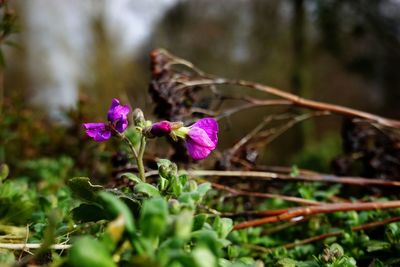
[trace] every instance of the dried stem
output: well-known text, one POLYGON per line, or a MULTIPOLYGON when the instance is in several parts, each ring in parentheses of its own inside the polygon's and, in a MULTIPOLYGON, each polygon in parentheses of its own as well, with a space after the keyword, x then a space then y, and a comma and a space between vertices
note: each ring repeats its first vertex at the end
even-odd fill
MULTIPOLYGON (((281 246, 287 249, 290 249, 295 247, 298 246, 307 244, 321 240, 331 237, 338 236, 342 235, 345 232, 341 231, 337 231, 329 233, 323 234, 294 242, 281 246)), ((400 221, 400 217, 395 217, 391 218, 380 221, 369 223, 354 227, 352 227, 352 231, 354 231, 354 232, 368 229, 400 221)), ((275 247, 277 248, 269 248, 271 249, 265 248, 271 251, 272 250, 279 248, 280 247, 275 247)))
POLYGON ((358 177, 341 177, 337 176, 320 174, 316 175, 312 175, 306 176, 307 175, 293 176, 272 172, 246 171, 231 171, 209 170, 189 170, 188 174, 192 176, 203 177, 209 176, 226 177, 236 177, 252 179, 267 180, 274 180, 297 181, 322 182, 337 183, 353 185, 360 186, 387 186, 400 187, 400 181, 392 181, 368 178, 358 177))
POLYGON ((225 191, 237 196, 245 196, 263 198, 270 198, 279 199, 292 202, 308 205, 322 205, 319 202, 296 197, 286 196, 282 195, 265 193, 255 192, 250 192, 236 189, 221 184, 215 183, 211 183, 211 184, 213 188, 225 191))
POLYGON ((338 105, 306 99, 299 96, 279 89, 254 82, 243 80, 234 80, 222 78, 215 78, 213 79, 205 79, 189 81, 180 81, 184 87, 188 87, 210 85, 237 85, 253 89, 273 95, 288 100, 294 105, 315 110, 328 111, 332 113, 364 119, 374 123, 377 123, 384 126, 400 129, 400 121, 382 117, 377 115, 338 105))
POLYGON ((294 94, 284 91, 280 89, 268 86, 258 83, 250 81, 221 78, 214 75, 208 74, 196 67, 193 63, 173 55, 165 50, 159 49, 152 53, 157 53, 162 54, 168 58, 169 64, 164 65, 164 68, 170 68, 170 65, 175 64, 181 64, 193 70, 196 74, 196 76, 192 76, 190 81, 187 76, 183 79, 178 79, 175 81, 181 84, 177 89, 182 88, 198 86, 232 85, 240 86, 250 88, 256 90, 278 97, 282 98, 297 106, 314 110, 327 111, 341 115, 365 119, 373 123, 377 123, 381 125, 393 128, 400 129, 400 121, 382 117, 377 115, 338 105, 306 99, 294 94))
POLYGON ((346 211, 353 211, 374 210, 394 208, 400 208, 400 201, 396 200, 397 201, 375 202, 353 203, 341 203, 327 204, 315 206, 302 207, 296 208, 290 208, 286 212, 276 216, 271 216, 253 220, 246 221, 238 224, 234 226, 235 231, 236 230, 252 227, 275 222, 288 220, 292 219, 296 217, 330 213, 346 211))

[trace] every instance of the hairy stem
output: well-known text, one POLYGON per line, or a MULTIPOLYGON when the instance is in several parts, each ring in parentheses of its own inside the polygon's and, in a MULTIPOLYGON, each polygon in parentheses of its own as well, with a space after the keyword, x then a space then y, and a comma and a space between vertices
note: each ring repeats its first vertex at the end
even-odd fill
POLYGON ((143 161, 143 157, 146 145, 146 137, 143 135, 142 135, 140 144, 139 151, 137 159, 138 170, 139 172, 139 176, 144 183, 146 179, 144 165, 143 161))

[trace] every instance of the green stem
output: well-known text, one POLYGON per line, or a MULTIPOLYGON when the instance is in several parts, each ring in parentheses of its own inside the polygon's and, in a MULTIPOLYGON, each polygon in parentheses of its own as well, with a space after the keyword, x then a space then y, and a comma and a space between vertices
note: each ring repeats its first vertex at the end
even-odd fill
POLYGON ((141 140, 139 149, 138 153, 134 145, 129 138, 124 135, 125 134, 119 133, 111 124, 110 126, 114 133, 116 133, 123 141, 127 143, 132 152, 138 167, 139 177, 144 183, 146 179, 144 166, 143 161, 143 157, 146 144, 146 138, 142 133, 141 140))
POLYGON ((125 141, 131 150, 136 161, 138 161, 138 154, 133 144, 130 139, 125 136, 126 135, 120 134, 119 135, 123 140, 124 141, 125 141))
POLYGON ((139 176, 144 183, 146 179, 145 175, 145 171, 143 161, 143 157, 145 149, 146 143, 146 137, 143 135, 142 135, 140 144, 139 153, 137 158, 137 162, 139 174, 139 176))

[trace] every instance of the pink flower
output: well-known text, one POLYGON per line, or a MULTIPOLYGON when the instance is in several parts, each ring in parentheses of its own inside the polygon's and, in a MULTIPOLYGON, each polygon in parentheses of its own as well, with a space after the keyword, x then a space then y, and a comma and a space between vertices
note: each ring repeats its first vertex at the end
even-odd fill
POLYGON ((94 140, 98 142, 106 141, 110 138, 112 134, 112 130, 110 124, 120 133, 124 132, 128 125, 128 115, 130 111, 130 107, 127 105, 120 105, 119 100, 114 98, 109 109, 108 114, 108 118, 109 124, 105 123, 84 123, 83 126, 86 130, 86 134, 94 140))
POLYGON ((188 133, 186 137, 186 145, 189 155, 195 160, 200 160, 205 158, 216 148, 218 141, 218 125, 216 120, 212 118, 205 118, 201 119, 189 127, 188 133))

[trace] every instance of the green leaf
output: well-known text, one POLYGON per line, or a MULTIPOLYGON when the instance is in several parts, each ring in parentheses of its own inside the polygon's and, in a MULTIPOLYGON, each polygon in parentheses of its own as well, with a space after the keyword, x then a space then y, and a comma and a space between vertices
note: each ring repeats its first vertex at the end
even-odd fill
POLYGON ((211 190, 212 187, 210 183, 207 182, 205 183, 200 184, 197 188, 197 191, 200 195, 202 199, 208 191, 211 190))
POLYGON ((142 232, 142 236, 153 238, 157 237, 165 230, 167 225, 168 207, 166 200, 162 198, 153 198, 144 201, 142 208, 140 220, 140 225, 142 232))
POLYGON ((159 169, 162 166, 170 167, 172 164, 173 163, 169 160, 167 159, 158 159, 157 161, 157 165, 159 169))
POLYGON ((382 250, 387 249, 391 247, 391 244, 387 242, 376 240, 369 240, 367 244, 367 251, 370 252, 382 250))
POLYGON ((183 188, 182 184, 181 183, 181 182, 178 177, 174 176, 173 178, 172 176, 171 182, 171 186, 173 194, 178 197, 182 194, 183 188))
POLYGON ((193 231, 196 231, 202 229, 203 226, 205 222, 208 217, 208 215, 206 214, 198 214, 194 217, 193 224, 193 231))
POLYGON ((112 257, 105 246, 97 240, 91 237, 81 237, 75 241, 69 253, 69 258, 68 262, 71 266, 76 267, 116 267, 117 265, 113 262, 112 257))
POLYGON ((217 229, 218 234, 220 238, 226 238, 231 231, 232 231, 233 227, 233 223, 232 219, 228 218, 221 218, 219 221, 219 223, 217 229))
POLYGON ((68 181, 68 185, 75 194, 82 200, 88 202, 96 202, 97 198, 97 193, 103 190, 103 187, 99 185, 95 185, 91 184, 90 179, 86 177, 76 177, 74 178, 73 178, 68 181))
POLYGON ((193 212, 187 210, 182 212, 176 217, 175 226, 175 236, 176 236, 181 239, 185 240, 189 238, 192 230, 193 224, 193 212))
POLYGON ((202 230, 192 232, 191 235, 192 239, 199 244, 201 243, 202 244, 209 248, 215 255, 219 255, 222 247, 222 244, 218 241, 218 237, 216 232, 211 230, 206 230, 202 229, 202 230))
POLYGON ((134 235, 135 231, 135 226, 133 217, 131 212, 127 205, 117 197, 113 195, 110 193, 104 191, 99 194, 99 196, 102 201, 101 203, 105 210, 107 212, 111 215, 111 219, 115 219, 117 217, 122 214, 124 216, 125 228, 128 233, 132 235, 134 235))
POLYGON ((132 173, 126 172, 127 173, 123 173, 119 176, 121 177, 125 177, 134 182, 138 184, 143 183, 143 181, 137 176, 132 173))
POLYGON ((75 221, 82 222, 95 222, 107 218, 107 215, 102 207, 92 204, 86 204, 84 203, 79 206, 73 209, 72 212, 73 217, 75 221))
POLYGON ((193 257, 197 267, 214 267, 218 266, 217 263, 217 259, 213 253, 206 247, 202 246, 198 246, 200 247, 196 247, 192 252, 193 257))
POLYGON ((297 267, 298 265, 297 261, 294 260, 289 258, 282 258, 284 259, 280 259, 277 263, 277 266, 282 267, 297 267))
POLYGON ((300 175, 300 171, 297 165, 292 165, 290 175, 292 177, 296 177, 300 175))
POLYGON ((134 191, 137 193, 141 193, 145 194, 150 197, 155 197, 160 196, 160 193, 158 189, 152 185, 147 183, 142 183, 138 184, 134 187, 134 191))
POLYGON ((9 169, 8 165, 4 164, 1 164, 0 167, 0 184, 8 177, 9 173, 9 169))

